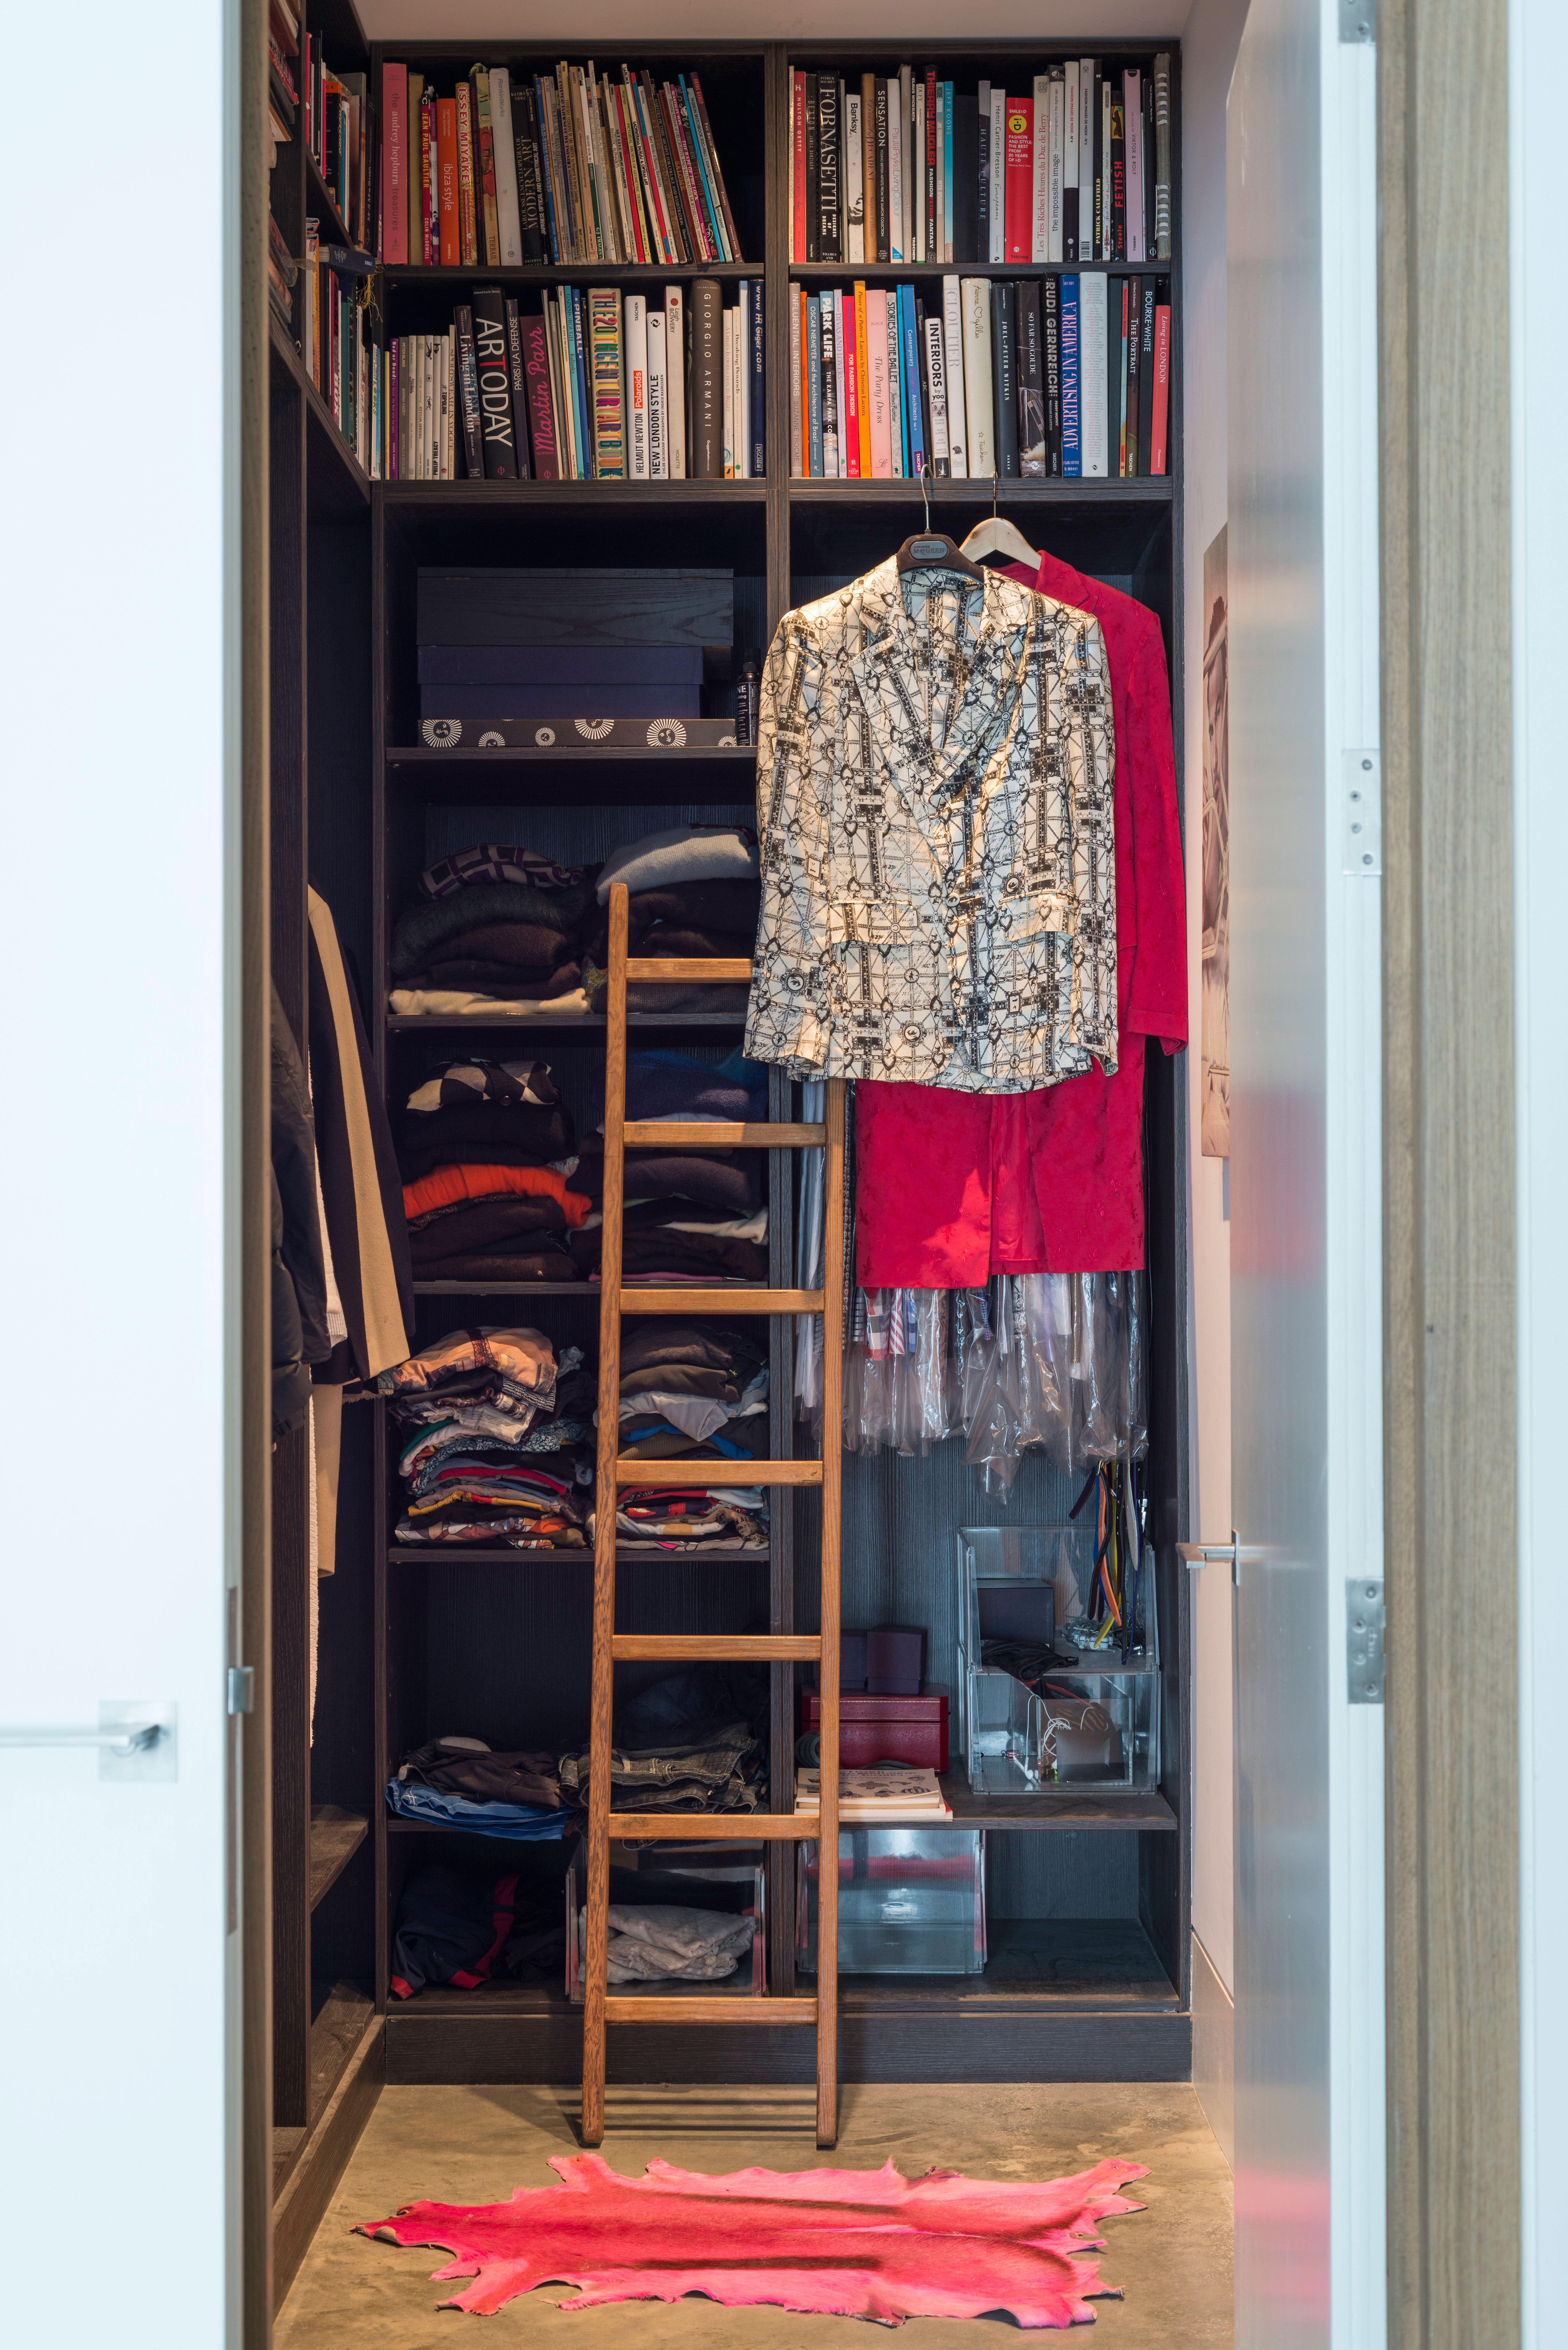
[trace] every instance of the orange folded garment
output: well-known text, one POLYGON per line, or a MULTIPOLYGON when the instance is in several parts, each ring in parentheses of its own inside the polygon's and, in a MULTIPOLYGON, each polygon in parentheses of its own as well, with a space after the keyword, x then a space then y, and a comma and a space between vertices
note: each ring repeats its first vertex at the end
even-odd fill
POLYGON ((560 1203, 569 1228, 582 1225, 593 1208, 589 1196, 570 1191, 565 1178, 548 1167, 458 1164, 440 1167, 403 1188, 404 1212, 409 1219, 462 1201, 489 1198, 508 1192, 552 1197, 560 1203))

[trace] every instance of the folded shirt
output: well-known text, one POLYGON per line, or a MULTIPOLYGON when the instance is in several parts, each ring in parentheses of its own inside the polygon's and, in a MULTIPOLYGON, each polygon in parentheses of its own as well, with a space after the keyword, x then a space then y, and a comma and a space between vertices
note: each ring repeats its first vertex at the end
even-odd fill
POLYGON ((387 1783, 387 1800, 390 1809, 400 1815, 454 1829, 514 1841, 535 1841, 561 1837, 573 1814, 566 1809, 493 1803, 475 1803, 419 1784, 403 1785, 395 1777, 387 1783))
POLYGON ((549 1107, 560 1100, 548 1063, 521 1059, 499 1061, 472 1057, 440 1064, 409 1097, 406 1107, 410 1112, 426 1112, 477 1100, 519 1102, 549 1107))
POLYGON ((565 889, 541 889, 530 885, 506 882, 468 887, 405 910, 395 925, 389 965, 395 977, 420 968, 443 942, 487 925, 525 923, 557 935, 576 934, 594 899, 587 884, 565 889))
POLYGON ((678 1393, 688 1397, 723 1400, 737 1408, 742 1400, 742 1383, 732 1363, 722 1367, 680 1363, 622 1367, 618 1390, 623 1400, 638 1394, 657 1390, 678 1393))
POLYGON ((591 1008, 587 992, 579 985, 560 995, 524 994, 514 997, 494 997, 465 989, 393 988, 389 994, 389 1010, 395 1017, 527 1017, 547 1013, 553 1017, 588 1016, 591 1008))
POLYGON ((421 1783, 445 1794, 461 1795, 473 1802, 497 1802, 557 1808, 561 1801, 557 1763, 552 1752, 521 1751, 495 1752, 483 1740, 449 1735, 428 1742, 406 1755, 396 1774, 400 1784, 421 1783))
POLYGON ((465 959, 548 972, 576 956, 577 929, 562 931, 547 923, 517 921, 476 923, 426 949, 421 960, 423 970, 433 972, 448 963, 465 959))
POLYGON ((622 881, 632 893, 688 882, 712 879, 757 879, 760 872, 755 832, 746 827, 707 826, 691 823, 649 834, 613 851, 600 868, 596 886, 599 903, 607 903, 611 884, 622 881))
MULTIPOLYGON (((767 1117, 767 1070, 748 1059, 738 1048, 721 1063, 705 1062, 686 1053, 652 1049, 629 1053, 627 1066, 626 1114, 628 1119, 710 1119, 763 1122, 767 1117)), ((596 1113, 602 1116, 602 1087, 596 1103, 596 1113)))
POLYGON ((699 1439, 664 1417, 639 1413, 621 1419, 618 1442, 623 1457, 644 1459, 707 1458, 729 1461, 769 1458, 768 1414, 763 1409, 732 1418, 699 1439))
MULTIPOLYGON (((628 1278, 668 1273, 677 1287, 686 1276, 754 1284, 767 1280, 769 1253, 763 1244, 666 1228, 624 1232, 622 1240, 622 1274, 628 1278)), ((602 1226, 571 1233, 568 1242, 574 1259, 590 1278, 602 1262, 602 1226)))
POLYGON ((470 1381, 483 1383, 493 1391, 493 1399, 510 1399, 530 1412, 541 1403, 554 1402, 556 1361, 550 1339, 529 1327, 483 1326, 452 1332, 399 1365, 376 1376, 375 1390, 398 1400, 424 1400, 470 1381))
MULTIPOLYGON (((654 1415, 699 1442, 737 1418, 736 1409, 716 1399, 657 1392, 650 1395, 624 1399, 618 1408, 622 1423, 654 1415)), ((747 1405, 744 1410, 760 1412, 760 1406, 747 1405)))
POLYGON ((438 861, 421 875, 419 888, 425 899, 445 898, 463 889, 500 884, 520 884, 548 891, 577 890, 595 878, 597 868, 591 865, 566 867, 523 845, 486 843, 467 847, 438 861))
POLYGON ((504 1195, 472 1201, 462 1201, 427 1213, 409 1225, 410 1256, 416 1266, 469 1251, 509 1247, 522 1241, 531 1246, 549 1246, 552 1243, 539 1236, 557 1234, 566 1230, 566 1211, 558 1199, 521 1195, 504 1195))
POLYGON ((743 1952, 751 1948, 758 1923, 754 1915, 676 1905, 613 1903, 608 1905, 607 1918, 611 1932, 679 1959, 694 1959, 706 1955, 743 1952))
MULTIPOLYGON (((635 954, 645 951, 640 943, 656 925, 666 924, 746 938, 749 947, 754 941, 760 912, 761 889, 759 880, 726 879, 691 881, 669 887, 656 887, 632 894, 628 906, 628 929, 629 950, 635 954)), ((587 916, 581 933, 586 942, 601 944, 600 961, 607 957, 607 914, 602 911, 587 916)))
POLYGON ((593 1205, 585 1189, 556 1169, 528 1165, 493 1164, 467 1160, 440 1167, 403 1187, 404 1211, 410 1224, 437 1211, 464 1202, 497 1199, 511 1194, 553 1200, 560 1205, 568 1226, 582 1222, 593 1205))
POLYGON ((742 1386, 766 1357, 766 1344, 737 1326, 715 1321, 686 1322, 662 1317, 639 1318, 623 1330, 620 1361, 623 1387, 628 1374, 652 1367, 680 1364, 709 1367, 734 1375, 744 1365, 742 1386))
MULTIPOLYGON (((672 1196, 722 1208, 732 1216, 753 1214, 763 1203, 763 1154, 756 1151, 712 1151, 685 1153, 637 1149, 625 1153, 624 1191, 628 1203, 672 1196)), ((575 1188, 588 1196, 593 1205, 603 1209, 603 1149, 583 1148, 573 1180, 575 1188)))
POLYGON ((405 1186, 439 1166, 468 1163, 553 1165, 574 1154, 575 1130, 569 1113, 558 1103, 545 1107, 520 1102, 473 1100, 423 1111, 405 1113, 396 1149, 405 1186))

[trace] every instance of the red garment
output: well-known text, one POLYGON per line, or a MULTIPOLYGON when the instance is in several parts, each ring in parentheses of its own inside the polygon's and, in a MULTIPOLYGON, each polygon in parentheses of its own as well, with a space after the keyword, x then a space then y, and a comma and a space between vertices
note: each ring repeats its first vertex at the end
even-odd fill
POLYGON ((993 1273, 1085 1272, 1142 1268, 1145 1255, 1142 1125, 1145 1038, 1158 1036, 1170 1053, 1187 1043, 1186 915, 1168 671, 1158 619, 1146 607, 1045 554, 1033 580, 1020 566, 1006 567, 1010 576, 1100 620, 1110 666, 1116 754, 1114 789, 1117 904, 1118 1068, 1108 1077, 1096 1069, 1044 1089, 1015 1096, 964 1096, 921 1085, 861 1082, 856 1089, 857 1278, 863 1286, 977 1286, 993 1273))

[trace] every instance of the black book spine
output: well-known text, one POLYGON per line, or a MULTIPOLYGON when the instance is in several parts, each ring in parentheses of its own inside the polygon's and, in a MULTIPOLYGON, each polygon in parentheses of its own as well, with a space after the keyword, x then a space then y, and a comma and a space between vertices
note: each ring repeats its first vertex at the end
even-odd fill
POLYGON ((513 94, 513 130, 519 205, 522 257, 524 263, 537 262, 545 257, 544 228, 536 159, 537 137, 535 90, 519 78, 519 83, 513 94))
POLYGON ((990 118, 988 107, 980 107, 977 115, 977 153, 976 225, 973 258, 981 265, 989 263, 990 250, 991 160, 990 155, 990 118))
POLYGON ((1109 207, 1110 233, 1107 258, 1113 265, 1127 261, 1126 150, 1124 79, 1119 74, 1113 84, 1110 106, 1109 207))
POLYGON ((808 71, 805 77, 806 227, 806 262, 816 263, 822 259, 820 199, 820 146, 818 75, 808 71))
POLYGON ((498 287, 476 287, 473 294, 472 328, 477 366, 478 417, 483 443, 483 470, 486 478, 516 479, 518 475, 514 419, 508 369, 505 315, 498 287))
POLYGON ((888 209, 888 84, 886 77, 877 76, 875 83, 875 142, 877 171, 877 263, 886 265, 890 259, 888 209))
POLYGON ((1136 276, 1127 281, 1127 344, 1126 448, 1125 474, 1135 478, 1143 469, 1139 461, 1140 377, 1142 300, 1142 276, 1136 276))
POLYGON ((1017 286, 1017 345, 1019 464, 1022 476, 1041 476, 1047 471, 1044 374, 1039 282, 1023 281, 1017 286))
POLYGON ((1002 478, 1018 478, 1020 470, 1016 326, 1016 286, 1011 281, 992 285, 992 356, 996 413, 996 469, 1002 478))
POLYGON ((1156 280, 1151 274, 1143 276, 1139 338, 1137 473, 1146 478, 1150 472, 1155 352, 1155 315, 1157 304, 1156 280))
POLYGON ((952 103, 952 194, 953 265, 988 260, 988 250, 980 244, 977 226, 979 191, 979 125, 976 98, 955 92, 952 103))
POLYGON ((1106 148, 1105 78, 1102 68, 1096 64, 1094 77, 1092 129, 1094 144, 1093 240, 1090 259, 1099 262, 1106 260, 1106 148))
POLYGON ((691 323, 691 430, 688 446, 688 471, 693 479, 712 479, 723 477, 722 291, 718 280, 700 278, 693 281, 687 310, 691 323))
POLYGON ((838 86, 836 77, 826 73, 818 77, 816 116, 818 146, 818 216, 819 258, 826 263, 840 263, 843 257, 841 231, 838 86))
POLYGON ((459 402, 466 473, 469 479, 483 479, 485 469, 481 427, 473 309, 465 304, 454 310, 459 402))
POLYGON ((1044 409, 1045 473, 1060 477, 1063 468, 1062 386, 1061 380, 1060 280, 1053 276, 1044 280, 1042 286, 1043 308, 1042 330, 1044 409))
POLYGON ((504 305, 506 332, 508 370, 512 402, 517 479, 529 478, 528 436, 525 427, 526 392, 519 302, 508 296, 504 305))
POLYGON ((766 476, 764 296, 764 281, 759 277, 751 282, 749 318, 752 348, 748 356, 750 385, 751 476, 756 480, 766 476))

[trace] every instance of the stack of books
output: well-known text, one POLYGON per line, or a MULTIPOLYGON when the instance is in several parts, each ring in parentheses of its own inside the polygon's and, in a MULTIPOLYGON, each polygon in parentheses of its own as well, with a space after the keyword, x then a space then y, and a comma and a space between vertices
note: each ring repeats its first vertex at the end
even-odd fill
POLYGON ((1147 477, 1167 473, 1171 319, 1168 279, 1147 273, 1127 276, 1075 272, 1036 281, 945 276, 927 293, 913 284, 886 288, 789 289, 792 474, 811 479, 931 478, 1147 477))
POLYGON ((476 66, 448 97, 402 64, 384 64, 383 257, 389 265, 508 266, 548 260, 559 265, 607 263, 645 266, 737 262, 742 257, 698 74, 659 85, 623 66, 619 80, 561 62, 554 77, 513 76, 507 68, 476 66))
POLYGON ((275 167, 279 148, 291 142, 299 101, 295 75, 298 51, 298 20, 286 0, 270 0, 268 19, 269 110, 269 169, 275 167))
MULTIPOLYGON (((937 1773, 929 1769, 883 1768, 841 1769, 839 1775, 839 1824, 884 1824, 893 1821, 950 1821, 954 1816, 943 1795, 937 1773)), ((820 1809, 820 1771, 805 1768, 797 1773, 795 1815, 816 1815, 820 1809)))
POLYGON ((335 74, 323 58, 319 36, 306 33, 304 90, 306 143, 350 244, 363 248, 369 242, 367 228, 371 191, 375 183, 371 169, 372 129, 365 73, 335 74))
POLYGON ((766 470, 763 281, 742 280, 736 303, 726 310, 719 280, 699 277, 687 288, 666 286, 662 309, 651 307, 646 296, 610 286, 563 287, 529 310, 496 287, 476 287, 445 335, 400 337, 390 345, 384 473, 391 480, 446 480, 469 479, 748 479, 766 470))
POLYGON ((1085 264, 1169 263, 1171 251, 1170 60, 1161 52, 1148 68, 1110 67, 1089 57, 1048 68, 1015 97, 1001 83, 981 82, 972 96, 928 68, 860 77, 858 85, 832 73, 794 72, 789 193, 792 262, 873 265, 991 263, 1085 264))
POLYGON ((317 218, 307 215, 305 225, 305 309, 301 326, 301 348, 307 369, 339 430, 368 475, 378 477, 383 436, 382 414, 386 354, 369 331, 369 279, 375 265, 364 249, 321 243, 317 218))

